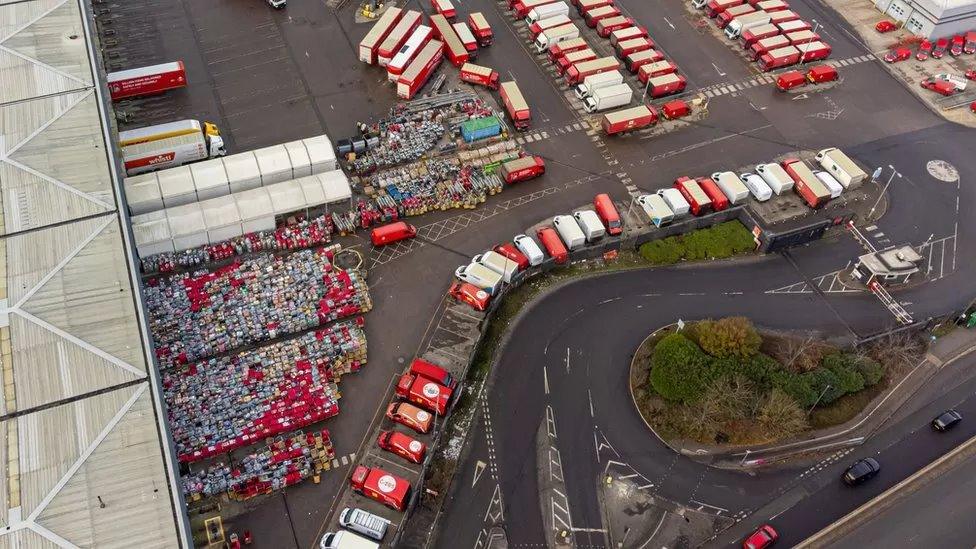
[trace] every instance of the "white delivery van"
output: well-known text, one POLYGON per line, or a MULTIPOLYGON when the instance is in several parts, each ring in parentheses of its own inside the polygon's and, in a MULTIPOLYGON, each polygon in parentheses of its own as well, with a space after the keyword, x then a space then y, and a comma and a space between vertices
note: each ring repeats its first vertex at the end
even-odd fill
POLYGON ((475 263, 459 266, 455 272, 455 276, 458 280, 472 284, 484 290, 492 295, 497 294, 503 282, 502 275, 482 265, 475 263))
POLYGON ((513 238, 513 242, 517 249, 527 257, 531 266, 536 266, 542 263, 545 259, 545 255, 537 243, 530 237, 524 234, 518 234, 513 238))
POLYGON ((676 218, 688 214, 690 210, 690 206, 678 189, 672 188, 668 188, 664 189, 660 189, 655 193, 663 199, 676 218))
POLYGON ((320 549, 379 549, 379 544, 357 535, 351 532, 343 531, 335 533, 327 532, 320 541, 320 549))
POLYGON ((757 201, 763 202, 770 199, 772 195, 772 190, 762 177, 752 173, 744 173, 739 176, 741 181, 743 182, 753 195, 757 201))
POLYGON ((775 163, 760 164, 756 168, 756 172, 769 186, 776 195, 780 195, 792 189, 794 184, 793 180, 779 164, 775 163))
POLYGON ((742 203, 748 199, 749 195, 749 190, 734 172, 728 171, 724 172, 716 172, 712 174, 712 179, 733 205, 742 203))
POLYGON ((344 527, 352 531, 363 535, 377 541, 382 541, 387 531, 391 521, 358 508, 344 508, 339 516, 339 524, 344 527))
POLYGON ((840 150, 836 148, 828 148, 818 152, 816 159, 820 165, 847 189, 855 188, 860 184, 867 179, 868 175, 844 153, 840 150))
POLYGON ((486 267, 497 273, 501 274, 505 283, 511 283, 512 279, 518 274, 518 264, 496 252, 492 251, 486 251, 485 253, 474 256, 473 262, 486 267))
POLYGON ((670 224, 674 217, 674 213, 661 195, 654 194, 652 195, 643 195, 638 197, 637 201, 639 205, 655 226, 660 227, 670 224))
POLYGON ((593 242, 605 236, 606 230, 602 222, 596 212, 591 210, 582 210, 574 213, 573 216, 585 236, 587 242, 593 242))
POLYGON ((553 217, 553 225, 569 251, 577 250, 586 243, 586 237, 573 217, 568 215, 562 215, 553 217))
POLYGON ((842 185, 830 174, 824 171, 814 171, 813 173, 822 184, 829 190, 831 199, 839 197, 842 193, 844 189, 842 185))

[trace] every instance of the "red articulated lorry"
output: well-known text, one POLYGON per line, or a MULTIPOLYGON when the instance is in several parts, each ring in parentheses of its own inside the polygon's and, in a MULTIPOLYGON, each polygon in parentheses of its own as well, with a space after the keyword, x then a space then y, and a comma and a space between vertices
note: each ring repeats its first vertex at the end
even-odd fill
POLYGON ((608 135, 612 135, 635 130, 650 126, 656 123, 658 117, 656 112, 652 107, 645 105, 625 109, 609 113, 603 115, 602 120, 602 125, 604 132, 608 135))
POLYGON ((760 69, 765 72, 796 64, 800 61, 800 52, 795 46, 787 46, 771 50, 761 56, 758 61, 760 69))
POLYGON ((506 108, 506 110, 516 129, 520 131, 528 129, 531 123, 531 112, 528 105, 515 81, 510 81, 500 84, 500 95, 506 108))
POLYGON ((184 66, 182 60, 168 63, 114 72, 107 74, 107 83, 112 101, 128 98, 160 94, 166 91, 185 87, 187 83, 184 66))
POLYGON ((490 68, 470 63, 465 63, 460 70, 460 79, 465 82, 481 85, 496 91, 499 87, 499 81, 500 77, 498 72, 490 68))
POLYGON ((830 192, 803 161, 796 159, 788 159, 781 162, 782 166, 794 181, 794 189, 797 193, 810 207, 815 209, 821 207, 829 201, 830 197, 830 192))
POLYGON ((689 205, 692 214, 698 216, 706 214, 712 211, 712 204, 710 199, 695 180, 685 176, 676 179, 673 186, 680 192, 689 205))

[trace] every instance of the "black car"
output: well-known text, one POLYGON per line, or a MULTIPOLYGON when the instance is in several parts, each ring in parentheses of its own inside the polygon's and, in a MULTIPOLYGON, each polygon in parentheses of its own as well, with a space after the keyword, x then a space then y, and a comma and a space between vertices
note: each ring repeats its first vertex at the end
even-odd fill
POLYGON ((943 432, 952 428, 962 420, 962 415, 955 410, 948 410, 934 419, 931 424, 934 430, 943 432))
POLYGON ((857 461, 846 470, 842 478, 844 482, 850 486, 855 486, 863 483, 877 475, 880 470, 880 465, 878 461, 873 458, 865 458, 857 461))

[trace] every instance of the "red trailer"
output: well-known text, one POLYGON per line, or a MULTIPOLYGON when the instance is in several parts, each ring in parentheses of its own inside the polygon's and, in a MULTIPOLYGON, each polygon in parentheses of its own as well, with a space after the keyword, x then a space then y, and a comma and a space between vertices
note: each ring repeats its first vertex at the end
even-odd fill
POLYGON ((817 61, 825 59, 829 56, 832 50, 828 44, 820 41, 813 41, 797 47, 801 54, 801 62, 817 61))
POLYGON ((460 70, 460 79, 465 82, 481 85, 493 90, 499 89, 499 73, 492 69, 470 63, 465 63, 460 70))
POLYGON ((740 37, 740 42, 744 49, 748 49, 755 43, 760 40, 780 34, 780 30, 774 25, 770 23, 747 29, 743 31, 740 37))
POLYGON ((602 122, 603 131, 608 135, 613 135, 619 133, 626 132, 650 126, 656 123, 657 119, 657 114, 652 107, 645 105, 625 109, 609 113, 603 115, 602 122))
POLYGON ((498 168, 499 174, 507 184, 511 184, 536 178, 544 174, 546 169, 545 161, 542 157, 536 156, 527 156, 503 163, 498 168))
POLYGON ((753 61, 757 61, 762 56, 770 51, 790 45, 787 37, 783 35, 778 35, 763 39, 758 41, 750 47, 751 57, 753 61))
POLYGON ((603 19, 597 24, 597 31, 600 36, 604 38, 608 38, 612 32, 635 25, 635 21, 633 19, 620 16, 603 19))
POLYGON ((377 51, 382 43, 400 19, 403 11, 399 8, 389 8, 384 12, 359 44, 359 60, 364 63, 375 64, 377 59, 377 51))
POLYGON ((618 57, 622 59, 631 54, 634 53, 650 49, 653 47, 653 43, 646 38, 640 37, 627 40, 623 42, 618 42, 615 48, 618 57))
POLYGON ((470 59, 476 59, 478 52, 478 44, 477 40, 466 23, 464 22, 453 23, 452 27, 466 50, 470 59))
POLYGON ((443 58, 443 43, 436 40, 431 40, 410 63, 397 82, 397 95, 403 99, 411 99, 426 82, 440 64, 443 58))
POLYGON ((614 56, 609 56, 575 64, 566 71, 565 79, 568 86, 573 86, 579 84, 588 76, 620 69, 620 63, 614 56))
POLYGON ((776 87, 781 91, 786 91, 807 84, 807 79, 805 74, 799 71, 786 71, 778 75, 776 82, 776 87))
POLYGON ((401 376, 395 390, 397 396, 430 411, 442 416, 446 413, 448 404, 452 395, 452 389, 417 375, 406 373, 401 376))
POLYGON ((371 468, 361 465, 356 467, 350 479, 351 486, 356 491, 372 499, 399 511, 403 511, 409 498, 411 488, 409 482, 377 468, 371 468))
POLYGON ((379 66, 386 67, 408 39, 420 25, 422 19, 422 15, 419 11, 409 10, 403 14, 401 18, 382 42, 377 51, 377 59, 379 66))
POLYGON ((731 203, 715 182, 711 178, 702 177, 695 180, 711 201, 714 211, 718 212, 727 209, 731 203))
POLYGON ((168 90, 182 88, 187 84, 184 66, 182 60, 158 65, 107 73, 107 83, 112 101, 128 98, 159 94, 168 90))
POLYGON ((610 38, 610 42, 612 46, 616 47, 617 44, 635 38, 647 38, 653 46, 653 40, 649 39, 647 31, 643 27, 637 26, 632 26, 619 29, 611 33, 610 38))
MULTIPOLYGON (((664 55, 659 51, 652 49, 641 51, 628 55, 624 60, 627 69, 632 73, 637 73, 643 66, 660 62, 664 59, 664 55)), ((646 83, 646 76, 643 81, 646 83)))
POLYGON ((799 19, 777 23, 773 23, 780 29, 781 33, 786 34, 802 30, 809 30, 813 27, 807 22, 799 19))
POLYGON ((794 181, 794 188, 798 195, 812 208, 818 208, 824 205, 830 198, 830 191, 823 184, 813 173, 805 163, 797 159, 786 159, 781 164, 784 169, 794 181))
POLYGON ((517 130, 524 130, 528 128, 531 122, 531 112, 528 105, 515 81, 511 81, 500 84, 500 94, 509 116, 517 130))
POLYGON ((554 2, 558 0, 516 0, 514 1, 510 0, 510 8, 515 10, 515 12, 519 19, 524 19, 532 9, 554 2))
POLYGON ((692 214, 698 216, 703 215, 710 212, 712 208, 711 200, 698 184, 696 181, 688 177, 683 176, 676 179, 674 183, 674 187, 679 190, 684 198, 688 203, 692 214))
POLYGON ((546 226, 538 229, 537 236, 549 256, 553 258, 556 264, 562 264, 566 262, 568 258, 568 252, 557 232, 552 227, 546 226))
POLYGON ((447 19, 453 21, 456 17, 456 10, 451 1, 452 0, 431 0, 431 4, 432 10, 438 14, 442 15, 447 19))
POLYGON ((713 0, 706 4, 706 12, 709 18, 714 18, 729 8, 743 4, 745 0, 713 0))
POLYGON ((789 9, 789 4, 782 0, 758 0, 760 1, 750 0, 750 4, 754 6, 758 10, 764 11, 770 13, 789 9))
POLYGON ((792 11, 788 10, 784 10, 782 11, 773 12, 768 14, 770 17, 770 23, 778 25, 793 21, 800 20, 799 15, 792 11))
POLYGON ((798 47, 802 44, 818 41, 820 40, 820 36, 810 30, 802 30, 789 33, 785 35, 790 42, 790 44, 798 47))
POLYGON ((583 38, 576 38, 557 43, 549 47, 548 53, 549 61, 555 64, 557 60, 567 54, 589 48, 586 42, 583 38))
POLYGON ((592 50, 588 48, 568 53, 557 59, 556 62, 557 71, 559 75, 563 75, 571 67, 576 64, 597 59, 596 53, 592 50))
POLYGON ((661 60, 656 62, 646 64, 641 66, 641 73, 638 77, 646 84, 647 79, 672 73, 677 72, 677 66, 669 60, 661 60))
POLYGON ((469 53, 451 25, 443 15, 435 14, 430 17, 431 25, 435 36, 443 41, 445 51, 452 64, 459 67, 469 60, 469 53))
POLYGON ((579 14, 582 15, 587 11, 606 6, 613 5, 613 0, 573 0, 573 3, 576 7, 579 14))
POLYGON ((756 11, 753 7, 747 4, 741 4, 730 8, 717 15, 715 19, 715 23, 718 28, 724 29, 734 18, 752 13, 756 11))
POLYGON ((768 52, 759 58, 759 67, 764 72, 796 64, 800 61, 800 52, 795 46, 785 46, 768 52))
POLYGON ((648 94, 653 98, 658 98, 682 92, 685 88, 687 83, 686 79, 682 76, 675 73, 671 73, 646 79, 646 83, 648 87, 648 94))
POLYGON ((480 47, 489 47, 493 42, 493 32, 486 19, 481 12, 474 12, 469 15, 468 19, 468 23, 477 40, 480 47))
POLYGON ((584 20, 587 26, 591 28, 596 28, 600 20, 620 16, 620 10, 615 6, 611 4, 591 9, 583 13, 584 20))

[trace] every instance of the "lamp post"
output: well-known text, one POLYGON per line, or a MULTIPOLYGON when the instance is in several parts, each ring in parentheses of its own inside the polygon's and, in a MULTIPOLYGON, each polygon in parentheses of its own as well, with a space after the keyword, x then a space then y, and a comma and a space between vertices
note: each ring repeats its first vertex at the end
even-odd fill
POLYGON ((808 412, 808 417, 812 412, 813 410, 823 397, 826 393, 826 392, 832 388, 832 385, 828 384, 827 385, 824 390, 820 394, 815 402, 808 412))
MULTIPOLYGON (((803 51, 801 55, 801 66, 805 64, 806 60, 806 56, 809 49, 809 45, 813 42, 806 42, 803 46, 803 51)), ((821 25, 814 19, 810 20, 815 24, 811 32, 815 34, 821 25)))
POLYGON ((896 175, 900 179, 902 176, 893 166, 889 164, 888 167, 892 170, 892 174, 890 175, 888 180, 875 203, 870 210, 868 216, 874 215, 873 214, 881 199, 885 194, 888 188, 896 175))

